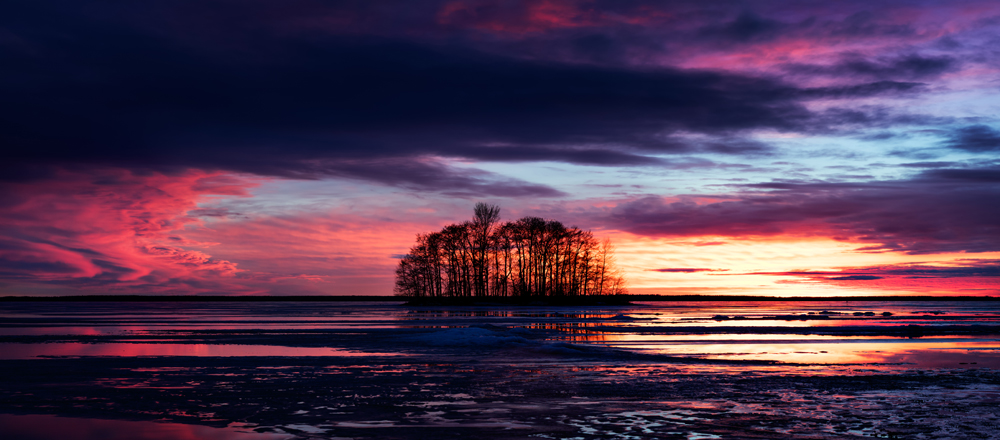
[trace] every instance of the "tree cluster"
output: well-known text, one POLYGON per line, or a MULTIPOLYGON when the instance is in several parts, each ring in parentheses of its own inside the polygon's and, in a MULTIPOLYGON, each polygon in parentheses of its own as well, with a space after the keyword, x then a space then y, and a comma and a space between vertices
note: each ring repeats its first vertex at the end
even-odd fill
POLYGON ((625 293, 623 276, 614 264, 613 249, 609 240, 598 241, 591 232, 565 226, 560 222, 529 216, 513 222, 499 222, 500 208, 494 205, 476 203, 473 220, 447 226, 438 232, 418 235, 416 243, 400 261, 396 271, 396 295, 412 297, 507 297, 612 295, 625 293))

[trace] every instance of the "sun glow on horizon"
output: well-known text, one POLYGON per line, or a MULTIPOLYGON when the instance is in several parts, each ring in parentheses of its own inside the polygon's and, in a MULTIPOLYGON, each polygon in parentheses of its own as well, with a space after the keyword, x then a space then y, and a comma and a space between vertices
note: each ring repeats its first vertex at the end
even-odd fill
POLYGON ((769 238, 735 239, 730 237, 652 238, 621 232, 606 233, 615 243, 618 262, 625 271, 631 291, 652 293, 659 292, 678 294, 737 294, 779 296, 858 296, 881 295, 948 295, 963 294, 980 296, 1000 294, 1000 285, 987 279, 938 281, 933 282, 884 276, 878 279, 837 279, 857 268, 922 265, 963 267, 970 260, 999 260, 1000 252, 977 253, 948 253, 928 255, 912 255, 895 252, 859 252, 860 244, 824 239, 769 238))

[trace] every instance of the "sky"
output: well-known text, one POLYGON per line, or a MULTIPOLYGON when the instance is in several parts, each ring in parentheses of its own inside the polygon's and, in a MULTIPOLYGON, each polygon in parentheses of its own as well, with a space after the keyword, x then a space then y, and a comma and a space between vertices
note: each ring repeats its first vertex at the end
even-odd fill
POLYGON ((803 296, 1000 295, 1000 2, 987 1, 573 1, 401 0, 369 1, 151 0, 141 1, 8 0, 0 3, 0 295, 160 294, 195 295, 392 295, 394 267, 420 234, 471 218, 475 202, 497 204, 504 220, 537 215, 612 238, 631 293, 803 296))

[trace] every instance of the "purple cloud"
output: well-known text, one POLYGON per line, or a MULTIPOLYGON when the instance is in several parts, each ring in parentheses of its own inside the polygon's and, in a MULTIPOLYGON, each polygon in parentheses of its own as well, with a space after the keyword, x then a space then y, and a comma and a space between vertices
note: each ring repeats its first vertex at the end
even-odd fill
POLYGON ((774 182, 744 186, 746 191, 718 202, 699 203, 692 197, 669 202, 659 197, 650 196, 620 204, 603 215, 604 226, 650 236, 725 236, 743 238, 784 235, 795 236, 831 236, 840 240, 866 244, 858 250, 870 252, 898 251, 913 254, 945 252, 986 252, 1000 250, 1000 187, 1000 170, 993 168, 975 169, 931 169, 909 180, 853 183, 803 182, 774 182))

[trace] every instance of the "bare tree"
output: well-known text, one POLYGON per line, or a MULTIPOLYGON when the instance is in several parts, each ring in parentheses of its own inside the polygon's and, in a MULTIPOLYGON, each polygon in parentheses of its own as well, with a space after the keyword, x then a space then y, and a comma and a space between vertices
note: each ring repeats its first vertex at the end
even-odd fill
POLYGON ((488 271, 490 239, 494 233, 499 220, 500 210, 499 206, 478 202, 474 208, 474 219, 471 225, 474 251, 473 256, 474 296, 486 296, 489 291, 489 282, 488 271))
POLYGON ((625 294, 625 282, 621 270, 614 266, 613 246, 609 240, 597 241, 591 232, 574 227, 568 227, 557 221, 528 217, 505 223, 500 222, 500 207, 485 203, 476 203, 472 221, 445 226, 440 232, 418 235, 417 242, 401 260, 396 271, 396 294, 403 296, 485 297, 489 296, 563 296, 625 294))

